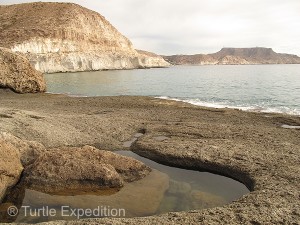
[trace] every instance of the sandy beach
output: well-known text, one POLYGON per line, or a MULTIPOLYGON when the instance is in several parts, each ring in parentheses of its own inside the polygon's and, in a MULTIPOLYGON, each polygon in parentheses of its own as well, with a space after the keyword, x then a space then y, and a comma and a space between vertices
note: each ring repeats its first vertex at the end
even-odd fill
POLYGON ((119 219, 94 219, 66 222, 50 222, 46 224, 84 224, 88 222, 95 224, 135 224, 139 223, 150 224, 172 224, 176 223, 185 224, 217 224, 225 222, 232 224, 298 224, 300 220, 299 200, 300 180, 299 156, 300 152, 300 129, 283 129, 282 125, 300 126, 300 117, 278 114, 272 114, 248 112, 230 109, 217 109, 194 106, 189 104, 146 97, 105 97, 77 98, 62 95, 40 94, 29 94, 19 95, 7 90, 0 90, 0 131, 10 133, 24 140, 37 141, 48 147, 75 146, 91 145, 104 150, 122 150, 124 143, 129 140, 139 131, 145 134, 130 147, 132 151, 163 164, 190 169, 210 171, 236 179, 244 183, 250 189, 251 193, 224 207, 213 208, 199 211, 172 213, 156 216, 141 218, 119 219), (160 136, 168 137, 160 140, 160 136))

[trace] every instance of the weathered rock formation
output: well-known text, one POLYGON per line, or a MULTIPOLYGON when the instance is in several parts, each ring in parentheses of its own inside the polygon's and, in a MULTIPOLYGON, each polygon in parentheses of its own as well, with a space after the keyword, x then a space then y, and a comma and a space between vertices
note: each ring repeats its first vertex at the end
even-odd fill
POLYGON ((1 202, 7 191, 18 182, 20 176, 23 169, 17 149, 14 146, 0 138, 0 155, 1 153, 0 162, 0 202, 1 202))
POLYGON ((0 47, 0 87, 5 88, 9 88, 16 92, 21 93, 27 93, 44 92, 46 89, 45 81, 42 73, 35 70, 29 62, 26 57, 21 54, 15 53, 8 49, 0 47))
MULTIPOLYGON (((20 159, 23 166, 24 167, 26 167, 34 162, 42 152, 46 151, 46 148, 40 143, 35 141, 31 141, 23 140, 9 133, 5 132, 0 132, 0 140, 2 140, 10 144, 16 149, 20 159)), ((4 114, 0 114, 0 118, 2 116, 8 116, 4 114)))
POLYGON ((263 48, 257 47, 255 48, 222 48, 219 52, 211 54, 182 55, 164 56, 163 57, 165 60, 174 65, 234 65, 257 64, 300 64, 300 57, 295 55, 276 53, 270 48, 263 48))
MULTIPOLYGON (((36 160, 41 153, 46 151, 45 147, 41 144, 37 142, 33 141, 22 140, 9 133, 5 132, 0 132, 0 155, 1 153, 0 162, 0 203, 3 198, 12 187, 19 181, 23 168, 25 168, 36 160)), ((1 217, 1 206, 0 204, 0 219, 1 217)), ((4 214, 7 215, 6 210, 4 210, 4 214)), ((0 113, 0 117, 5 115, 1 114, 0 113)))
POLYGON ((107 21, 104 17, 97 13, 75 4, 67 3, 45 3, 39 2, 4 6, 0 6, 0 45, 11 49, 16 52, 21 52, 25 54, 35 68, 40 71, 49 73, 54 72, 80 71, 110 69, 127 69, 157 67, 165 67, 170 65, 160 57, 150 57, 144 54, 139 54, 133 47, 132 43, 107 21))
POLYGON ((145 177, 152 170, 140 162, 134 159, 103 150, 99 150, 93 147, 87 146, 80 148, 73 148, 67 147, 56 149, 51 149, 43 153, 36 159, 34 163, 27 167, 24 173, 24 181, 26 186, 48 193, 56 193, 63 192, 72 193, 72 191, 89 190, 98 190, 110 188, 119 188, 123 186, 124 182, 131 182, 145 177))

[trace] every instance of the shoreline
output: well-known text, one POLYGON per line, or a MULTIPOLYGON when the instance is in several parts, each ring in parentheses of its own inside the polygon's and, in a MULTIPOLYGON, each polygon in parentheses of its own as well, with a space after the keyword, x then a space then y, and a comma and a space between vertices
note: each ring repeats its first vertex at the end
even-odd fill
POLYGON ((63 95, 67 97, 82 98, 104 97, 119 97, 123 96, 130 97, 148 97, 152 98, 165 100, 179 102, 186 103, 195 106, 207 108, 218 109, 228 109, 239 110, 247 112, 261 113, 266 114, 276 114, 285 115, 290 116, 288 115, 300 117, 300 111, 297 115, 297 113, 292 113, 282 112, 276 111, 276 108, 259 109, 255 109, 255 106, 239 106, 221 105, 217 103, 204 102, 200 103, 191 103, 196 101, 192 99, 189 99, 191 100, 175 98, 167 96, 148 96, 128 95, 122 95, 108 96, 110 95, 104 96, 94 96, 80 95, 64 93, 59 93, 45 92, 45 94, 56 95, 63 95))
MULTIPOLYGON (((239 110, 247 112, 265 113, 269 114, 267 113, 273 114, 273 113, 277 114, 290 115, 295 116, 299 116, 300 118, 300 112, 291 113, 284 112, 280 112, 276 107, 264 108, 266 109, 260 108, 260 110, 258 106, 238 106, 226 105, 222 105, 222 103, 217 103, 205 102, 197 100, 184 98, 183 99, 170 97, 168 96, 161 96, 159 97, 155 97, 155 98, 168 100, 180 102, 188 103, 192 105, 203 107, 219 109, 230 109, 239 110)), ((295 109, 296 111, 299 109, 295 109)))
POLYGON ((300 126, 300 116, 272 113, 267 113, 269 117, 265 117, 266 113, 250 112, 233 109, 219 109, 196 106, 187 103, 158 99, 150 97, 127 96, 105 97, 70 97, 59 94, 29 94, 19 95, 7 90, 0 90, 0 132, 8 132, 24 140, 37 141, 48 147, 74 146, 91 145, 100 149, 111 150, 124 150, 123 143, 131 139, 136 132, 143 130, 145 134, 129 149, 142 156, 161 163, 194 170, 211 170, 243 182, 249 187, 252 192, 229 204, 222 207, 187 212, 169 213, 161 215, 142 218, 116 219, 111 218, 97 219, 90 219, 68 222, 50 222, 46 224, 83 224, 88 222, 120 224, 153 223, 169 224, 176 223, 228 223, 232 224, 275 223, 296 224, 300 219, 299 203, 298 203, 300 184, 300 129, 284 129, 279 125, 286 124, 292 126, 300 126), (155 141, 155 137, 164 135, 169 138, 161 141, 155 141))

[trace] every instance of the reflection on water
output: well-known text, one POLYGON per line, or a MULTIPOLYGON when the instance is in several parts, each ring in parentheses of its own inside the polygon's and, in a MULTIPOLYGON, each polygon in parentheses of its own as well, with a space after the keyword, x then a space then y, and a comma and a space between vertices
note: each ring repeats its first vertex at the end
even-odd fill
POLYGON ((246 186, 239 182, 233 179, 223 176, 215 174, 208 172, 201 172, 173 167, 163 165, 155 162, 151 160, 140 156, 130 151, 117 151, 116 153, 123 155, 132 157, 144 163, 150 167, 168 175, 171 180, 177 181, 181 183, 188 184, 194 189, 211 194, 222 197, 228 203, 239 198, 241 196, 249 192, 246 186))
POLYGON ((223 205, 237 199, 250 191, 244 185, 232 179, 206 172, 200 172, 188 170, 165 166, 139 156, 132 152, 126 151, 118 151, 117 153, 135 158, 150 166, 153 170, 148 176, 141 180, 126 184, 118 193, 110 192, 99 195, 91 193, 69 196, 71 195, 51 195, 22 187, 17 187, 8 198, 4 204, 0 204, 1 222, 7 221, 12 222, 12 218, 17 222, 34 223, 61 219, 68 220, 89 217, 97 217, 114 216, 113 212, 120 212, 115 216, 124 217, 137 217, 154 215, 174 211, 184 211, 214 207, 223 205), (5 216, 7 207, 16 205, 19 209, 19 215, 16 217, 11 217, 5 216), (75 213, 72 213, 71 209, 93 210, 99 214, 77 216, 79 215, 75 213), (49 210, 55 211, 55 215, 49 215, 49 210), (106 214, 103 213, 105 208, 106 214), (28 215, 31 211, 32 215, 28 215))

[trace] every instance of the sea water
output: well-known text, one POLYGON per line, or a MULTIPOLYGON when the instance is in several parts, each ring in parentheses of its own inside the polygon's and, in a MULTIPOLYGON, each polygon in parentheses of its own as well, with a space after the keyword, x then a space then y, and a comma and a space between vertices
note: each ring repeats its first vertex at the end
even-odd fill
POLYGON ((267 112, 276 112, 296 115, 300 115, 300 65, 219 65, 215 66, 175 66, 168 68, 129 70, 99 71, 89 72, 47 74, 46 77, 48 92, 53 93, 62 93, 74 96, 116 96, 120 95, 143 96, 150 96, 187 102, 197 105, 219 108, 236 108, 244 110, 267 112))

